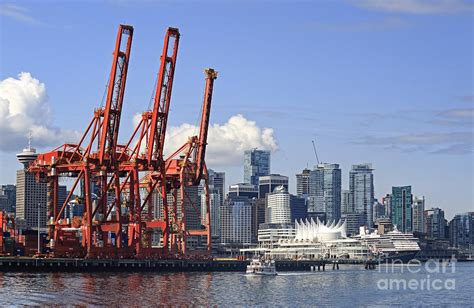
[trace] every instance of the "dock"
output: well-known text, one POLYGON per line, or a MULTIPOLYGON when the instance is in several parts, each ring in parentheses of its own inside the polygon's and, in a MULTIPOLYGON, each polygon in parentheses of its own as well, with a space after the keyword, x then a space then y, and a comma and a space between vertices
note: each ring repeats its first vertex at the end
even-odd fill
MULTIPOLYGON (((127 259, 84 259, 62 258, 41 258, 19 257, 0 257, 0 272, 244 272, 250 261, 246 260, 151 260, 127 259)), ((351 260, 347 259, 333 260, 329 259, 327 260, 276 260, 276 267, 277 271, 311 271, 331 269, 338 270, 340 264, 348 264, 359 265, 361 269, 374 269, 379 262, 375 260, 351 260)))

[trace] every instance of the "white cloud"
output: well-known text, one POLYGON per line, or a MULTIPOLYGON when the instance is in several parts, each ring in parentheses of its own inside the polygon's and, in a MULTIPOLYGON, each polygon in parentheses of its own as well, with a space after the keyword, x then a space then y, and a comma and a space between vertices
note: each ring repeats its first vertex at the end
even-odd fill
MULTIPOLYGON (((273 129, 269 128, 260 128, 255 121, 248 120, 242 114, 231 116, 225 124, 214 124, 209 126, 208 144, 206 154, 206 161, 208 166, 221 166, 238 165, 242 164, 244 151, 253 148, 264 149, 272 151, 276 151, 278 147, 274 135, 273 129)), ((194 125, 186 123, 176 127, 171 127, 168 129, 165 143, 165 156, 170 154, 184 144, 189 136, 197 135, 200 129, 194 125)))
POLYGON ((381 146, 387 149, 398 149, 405 152, 420 151, 438 154, 471 154, 474 150, 474 132, 447 132, 445 133, 422 133, 402 135, 384 137, 370 136, 366 136, 357 141, 358 144, 381 146))
POLYGON ((351 2, 360 7, 381 11, 396 13, 421 14, 448 14, 468 11, 472 11, 474 5, 464 0, 352 0, 351 2))
POLYGON ((41 22, 29 15, 28 14, 28 10, 25 8, 17 5, 5 3, 4 4, 0 4, 0 15, 12 18, 13 19, 20 22, 34 24, 42 24, 42 22, 41 22))
POLYGON ((69 130, 63 130, 52 126, 52 116, 45 85, 25 71, 18 75, 18 79, 14 78, 7 78, 0 81, 0 151, 18 151, 26 146, 28 133, 31 130, 33 141, 33 145, 37 147, 56 146, 66 142, 74 142, 78 141, 80 137, 77 132, 69 130))

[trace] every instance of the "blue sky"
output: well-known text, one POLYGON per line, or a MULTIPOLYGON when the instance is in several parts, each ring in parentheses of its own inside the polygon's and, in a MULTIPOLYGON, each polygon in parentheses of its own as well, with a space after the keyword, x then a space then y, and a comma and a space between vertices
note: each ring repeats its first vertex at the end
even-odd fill
POLYGON ((4 102, 10 100, 0 111, 0 132, 5 142, 0 142, 0 183, 14 183, 16 171, 20 166, 13 155, 26 145, 27 123, 34 123, 38 150, 44 151, 60 145, 84 130, 101 101, 110 68, 112 51, 118 23, 127 23, 135 27, 121 126, 121 139, 125 140, 133 126, 132 117, 147 108, 152 92, 165 30, 169 26, 179 27, 181 36, 169 124, 172 130, 167 141, 178 144, 172 136, 191 130, 196 123, 203 92, 203 68, 212 67, 220 72, 215 88, 211 121, 215 126, 210 146, 209 167, 227 172, 227 185, 243 179, 242 147, 255 145, 272 150, 272 172, 290 176, 290 190, 294 190, 296 173, 316 162, 310 140, 315 139, 321 161, 340 163, 343 171, 343 187, 348 187, 348 174, 351 164, 371 162, 374 168, 376 197, 380 198, 396 185, 412 185, 414 194, 426 197, 427 207, 443 207, 449 216, 474 209, 474 157, 473 6, 469 1, 418 0, 304 1, 190 1, 124 1, 17 1, 0 3, 0 77, 4 102), (12 121, 14 103, 30 118, 20 121, 12 121), (21 72, 28 72, 31 76, 18 77, 21 72))

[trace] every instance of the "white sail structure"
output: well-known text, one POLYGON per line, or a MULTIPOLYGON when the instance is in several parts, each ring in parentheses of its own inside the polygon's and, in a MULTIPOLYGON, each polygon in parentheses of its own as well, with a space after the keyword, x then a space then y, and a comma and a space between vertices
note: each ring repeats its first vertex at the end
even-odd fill
POLYGON ((335 240, 340 239, 347 238, 346 229, 347 231, 346 221, 338 220, 340 221, 336 224, 334 220, 331 224, 324 224, 317 217, 316 222, 311 218, 310 220, 306 219, 306 220, 295 221, 295 227, 296 231, 295 242, 322 242, 335 240))

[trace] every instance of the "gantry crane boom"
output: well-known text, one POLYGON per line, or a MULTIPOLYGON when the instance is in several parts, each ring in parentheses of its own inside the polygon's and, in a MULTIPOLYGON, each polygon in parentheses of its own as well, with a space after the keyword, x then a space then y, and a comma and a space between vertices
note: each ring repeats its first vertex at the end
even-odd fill
POLYGON ((169 27, 167 31, 165 38, 161 60, 160 70, 158 74, 158 79, 154 101, 150 130, 147 146, 147 159, 149 163, 153 161, 162 161, 163 149, 171 97, 172 88, 180 35, 180 34, 178 29, 169 27), (172 53, 169 55, 170 38, 174 38, 172 53))
POLYGON ((207 144, 208 131, 212 99, 214 80, 217 78, 218 72, 211 68, 205 69, 206 79, 206 83, 204 96, 201 115, 200 132, 198 142, 198 146, 196 160, 196 171, 195 178, 194 182, 198 184, 202 178, 203 172, 203 167, 205 163, 205 156, 207 144))
POLYGON ((130 54, 133 32, 133 27, 128 25, 120 25, 117 35, 116 47, 115 47, 107 92, 106 104, 103 110, 103 115, 104 119, 102 125, 102 129, 99 141, 99 148, 98 157, 101 165, 108 156, 114 162, 116 151, 120 121, 124 93, 130 54))

